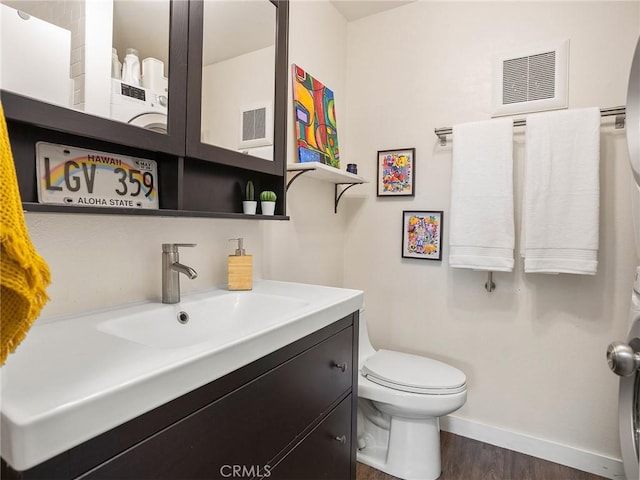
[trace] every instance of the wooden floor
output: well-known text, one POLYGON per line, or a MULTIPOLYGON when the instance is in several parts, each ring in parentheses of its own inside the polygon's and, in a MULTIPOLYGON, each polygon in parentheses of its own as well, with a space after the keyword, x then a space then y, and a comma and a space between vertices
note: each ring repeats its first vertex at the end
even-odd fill
MULTIPOLYGON (((441 432, 442 462, 442 473, 439 480, 602 480, 602 477, 577 470, 516 452, 445 432, 441 432)), ((357 467, 357 480, 393 480, 397 478, 381 472, 358 462, 357 467)))

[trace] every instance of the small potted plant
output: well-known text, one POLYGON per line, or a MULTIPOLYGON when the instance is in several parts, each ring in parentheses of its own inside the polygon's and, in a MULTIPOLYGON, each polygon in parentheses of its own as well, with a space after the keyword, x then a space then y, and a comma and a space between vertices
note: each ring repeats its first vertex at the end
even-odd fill
POLYGON ((260 193, 261 209, 263 215, 274 215, 276 201, 277 197, 274 191, 264 191, 260 193))
POLYGON ((255 215, 257 206, 257 202, 255 199, 255 192, 253 182, 249 180, 246 185, 245 192, 245 198, 243 202, 242 201, 243 207, 243 213, 251 215, 255 215))

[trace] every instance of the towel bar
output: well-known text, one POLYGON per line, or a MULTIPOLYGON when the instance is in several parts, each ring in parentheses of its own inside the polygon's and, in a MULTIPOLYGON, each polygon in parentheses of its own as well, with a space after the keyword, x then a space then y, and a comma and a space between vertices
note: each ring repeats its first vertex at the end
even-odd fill
MULTIPOLYGON (((620 129, 625 127, 626 106, 617 106, 619 107, 601 108, 600 111, 602 117, 609 116, 615 116, 615 128, 620 129)), ((436 136, 439 138, 441 146, 446 146, 447 142, 446 136, 452 134, 452 127, 441 127, 434 130, 436 136)), ((526 119, 515 119, 513 122, 514 127, 526 126, 526 119)))

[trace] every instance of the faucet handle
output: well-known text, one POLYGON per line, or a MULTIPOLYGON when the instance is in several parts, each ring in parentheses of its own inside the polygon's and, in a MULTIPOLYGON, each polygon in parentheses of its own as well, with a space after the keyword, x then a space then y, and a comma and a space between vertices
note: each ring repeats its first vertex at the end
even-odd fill
POLYGON ((198 244, 188 243, 163 243, 162 246, 162 251, 168 253, 177 253, 178 249, 178 247, 196 247, 197 245, 198 244))

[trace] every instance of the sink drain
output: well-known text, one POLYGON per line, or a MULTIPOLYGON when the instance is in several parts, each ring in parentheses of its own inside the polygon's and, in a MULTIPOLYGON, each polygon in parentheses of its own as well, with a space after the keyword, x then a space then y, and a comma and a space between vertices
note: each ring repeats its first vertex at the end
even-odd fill
POLYGON ((189 315, 187 312, 183 311, 182 311, 177 314, 177 318, 178 322, 182 324, 186 324, 189 320, 189 315))

